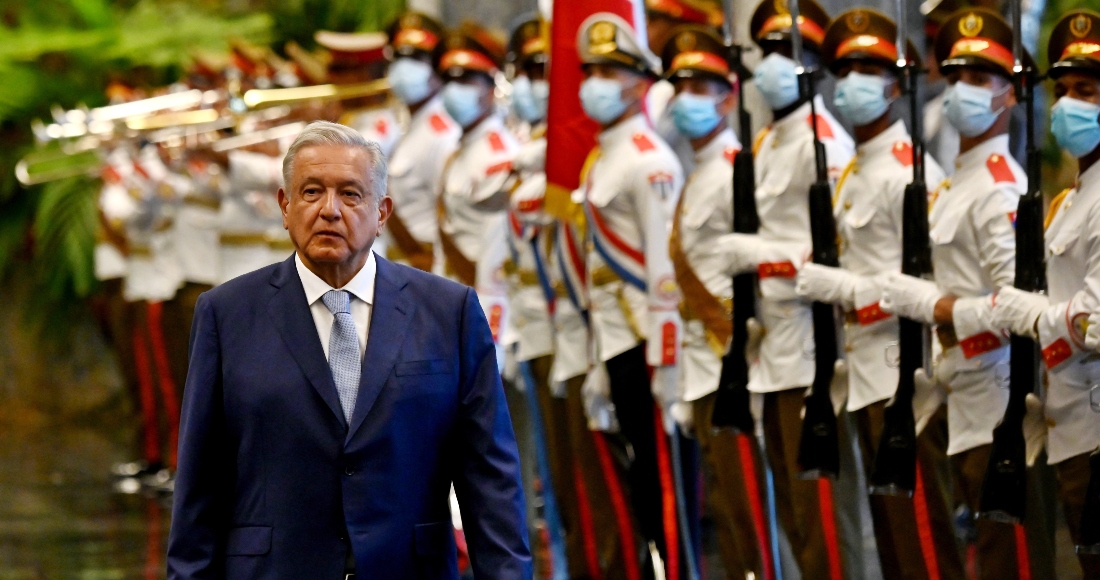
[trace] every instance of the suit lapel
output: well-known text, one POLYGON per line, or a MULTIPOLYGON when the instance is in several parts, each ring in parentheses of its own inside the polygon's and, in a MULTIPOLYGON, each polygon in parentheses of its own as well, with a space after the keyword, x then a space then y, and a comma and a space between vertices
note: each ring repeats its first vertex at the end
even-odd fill
POLYGON ((377 258, 376 286, 366 350, 362 366, 360 386, 350 428, 346 440, 350 441, 369 413, 385 383, 391 374, 406 333, 415 305, 406 299, 403 290, 408 281, 397 266, 381 258, 377 258))
POLYGON ((346 424, 330 369, 318 336, 315 322, 310 311, 301 281, 297 273, 293 255, 275 270, 270 283, 278 289, 270 301, 270 313, 287 348, 314 388, 340 422, 346 424))

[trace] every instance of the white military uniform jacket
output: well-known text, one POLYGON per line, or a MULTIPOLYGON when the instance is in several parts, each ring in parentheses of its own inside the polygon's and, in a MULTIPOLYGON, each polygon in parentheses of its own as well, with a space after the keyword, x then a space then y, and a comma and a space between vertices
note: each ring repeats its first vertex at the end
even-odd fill
POLYGON ((282 158, 249 151, 230 151, 227 173, 230 185, 230 192, 221 205, 219 219, 221 250, 219 284, 287 257, 276 257, 267 243, 272 234, 282 232, 281 211, 278 205, 276 192, 282 185, 282 158))
POLYGON ((395 109, 392 105, 358 111, 352 111, 348 113, 341 119, 341 123, 357 130, 368 140, 378 143, 385 157, 389 159, 402 135, 402 129, 395 109))
POLYGON ((590 167, 583 189, 587 220, 588 250, 586 256, 591 323, 600 360, 605 362, 647 340, 647 362, 654 367, 676 365, 682 326, 678 309, 679 296, 668 248, 671 220, 683 182, 681 166, 672 150, 657 136, 644 115, 638 114, 602 131, 598 137, 599 156, 590 167))
POLYGON ((1049 462, 1053 464, 1095 450, 1100 444, 1100 417, 1090 408, 1090 388, 1100 381, 1100 360, 1085 346, 1084 337, 1088 316, 1100 307, 1100 164, 1095 164, 1079 177, 1076 187, 1067 193, 1053 215, 1045 235, 1047 246, 1047 277, 1050 306, 1039 318, 1038 327, 1043 357, 1049 372, 1044 411, 1048 427, 1047 449, 1049 462))
POLYGON ((217 284, 220 273, 220 247, 219 212, 225 181, 217 164, 194 162, 185 167, 187 173, 175 173, 169 176, 169 181, 178 193, 179 201, 174 228, 175 247, 185 282, 208 285, 217 284))
MULTIPOLYGON (((810 246, 810 223, 807 192, 816 178, 811 106, 807 102, 785 117, 774 122, 758 136, 754 145, 757 207, 761 223, 759 234, 762 241, 804 246, 808 257, 810 246)), ((752 392, 765 393, 809 386, 814 379, 813 330, 810 303, 801 300, 794 290, 798 263, 783 261, 759 265, 761 297, 757 314, 765 332, 761 345, 760 364, 751 367, 748 389, 752 392)), ((825 147, 830 180, 834 182, 853 155, 854 144, 851 138, 825 107, 823 99, 817 95, 815 102, 818 119, 819 136, 825 147)))
POLYGON ((960 298, 954 309, 954 334, 959 344, 944 349, 935 373, 937 380, 947 388, 949 438, 948 455, 955 454, 991 442, 993 429, 1001 419, 1008 399, 1007 383, 1009 350, 1007 335, 988 326, 993 296, 999 288, 1013 284, 1015 263, 1015 214, 1020 195, 1026 190, 1027 176, 1009 155, 1007 134, 990 139, 959 156, 954 175, 943 183, 930 200, 930 233, 935 280, 942 293, 960 298))
MULTIPOLYGON (((440 181, 445 164, 457 147, 462 130, 444 111, 441 97, 437 95, 424 104, 410 119, 408 129, 395 146, 388 165, 389 195, 393 198, 395 215, 419 243, 435 245, 438 241, 437 202, 441 186, 440 181)), ((387 257, 400 263, 407 263, 394 241, 391 227, 384 229, 378 242, 387 257)))
MULTIPOLYGON (((681 198, 677 215, 680 244, 688 265, 710 295, 727 304, 732 300, 732 281, 720 259, 712 250, 715 239, 732 231, 733 208, 732 203, 733 158, 742 146, 733 132, 727 128, 694 154, 695 171, 687 178, 681 198)), ((685 401, 694 401, 718 390, 725 344, 717 344, 708 334, 702 321, 691 317, 688 311, 684 316, 684 331, 681 373, 683 397, 685 401)))
POLYGON ((543 135, 523 144, 516 158, 514 172, 520 180, 511 194, 507 220, 507 238, 509 260, 506 268, 509 284, 511 330, 515 335, 517 361, 525 361, 552 354, 554 345, 550 309, 554 294, 548 266, 548 261, 554 234, 552 221, 543 210, 546 187, 545 165, 546 139, 543 135))
MULTIPOLYGON (((845 325, 845 347, 848 370, 848 411, 854 411, 894 396, 898 382, 898 370, 887 363, 886 349, 890 343, 898 340, 898 318, 883 311, 878 305, 887 274, 901 270, 904 189, 912 180, 912 140, 903 122, 897 121, 882 133, 860 145, 837 185, 834 208, 840 245, 840 266, 854 276, 854 294, 845 297, 841 305, 848 313, 845 325)), ((944 172, 932 158, 926 154, 925 179, 933 190, 943 181, 944 172)))
POLYGON ((458 148, 443 173, 439 220, 440 242, 437 253, 437 271, 461 282, 470 283, 461 276, 461 268, 452 262, 456 256, 447 256, 448 239, 460 255, 475 266, 474 285, 498 347, 498 363, 503 364, 502 332, 508 325, 507 286, 504 267, 508 254, 505 237, 506 211, 491 208, 494 198, 503 193, 510 180, 514 161, 520 146, 514 136, 506 130, 500 115, 492 114, 462 136, 458 148), (490 201, 490 207, 483 206, 490 201))

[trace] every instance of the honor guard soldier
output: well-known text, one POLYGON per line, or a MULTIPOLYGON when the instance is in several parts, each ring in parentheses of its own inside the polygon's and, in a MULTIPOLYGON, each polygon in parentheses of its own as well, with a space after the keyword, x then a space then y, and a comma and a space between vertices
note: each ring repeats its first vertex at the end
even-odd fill
MULTIPOLYGON (((936 56, 949 83, 945 100, 945 117, 960 133, 960 151, 953 176, 942 184, 930 199, 930 233, 935 282, 893 273, 886 284, 880 304, 885 311, 928 324, 937 324, 936 331, 942 350, 933 375, 946 390, 949 441, 948 448, 958 500, 976 512, 980 507, 981 491, 992 446, 993 431, 1003 415, 1008 401, 1009 336, 992 326, 990 317, 995 291, 1013 286, 1015 274, 1015 215, 1020 196, 1027 190, 1027 175, 1009 155, 1008 134, 1010 110, 1016 103, 1013 81, 1012 31, 997 12, 975 7, 954 13, 945 21, 935 41, 936 56)), ((1033 569, 1042 566, 1027 548, 1045 542, 1040 522, 1029 516, 1025 530, 984 519, 976 520, 978 565, 981 578, 1028 578, 1029 570, 1020 570, 1018 563, 1031 561, 1033 569)))
POLYGON ((226 174, 229 184, 229 192, 220 207, 219 220, 220 237, 219 284, 287 257, 280 251, 277 258, 269 244, 272 234, 283 234, 281 215, 275 194, 282 185, 282 158, 277 144, 268 143, 263 146, 263 152, 252 150, 231 150, 226 156, 226 174))
POLYGON ((671 406, 680 400, 677 370, 681 325, 678 309, 679 295, 668 250, 669 225, 683 182, 682 167, 667 144, 653 131, 642 110, 645 94, 660 64, 658 59, 640 43, 635 31, 620 16, 597 12, 583 22, 578 33, 578 51, 586 76, 579 93, 584 112, 599 124, 598 151, 591 158, 581 186, 587 224, 587 293, 590 301, 589 312, 598 364, 606 365, 610 392, 621 431, 633 451, 628 477, 634 513, 645 541, 667 562, 670 552, 678 550, 676 525, 663 519, 662 504, 671 506, 672 489, 661 489, 668 477, 660 472, 668 442, 661 431, 661 410, 669 432, 671 406))
POLYGON ((432 270, 438 237, 437 204, 444 165, 456 149, 462 130, 446 112, 440 92, 443 83, 435 69, 445 48, 443 27, 430 17, 416 12, 408 12, 397 18, 388 29, 390 40, 387 53, 391 59, 387 75, 393 94, 408 107, 410 117, 407 129, 394 148, 388 164, 389 194, 394 199, 394 209, 382 233, 378 250, 391 260, 427 271, 432 270))
POLYGON ((682 298, 680 310, 684 323, 681 381, 686 413, 702 452, 707 478, 705 488, 709 495, 721 557, 729 577, 768 577, 765 571, 771 569, 771 546, 765 517, 764 466, 756 445, 742 445, 733 433, 709 429, 719 387, 723 357, 731 338, 732 281, 711 249, 719 237, 732 231, 733 159, 742 146, 727 122, 737 98, 728 61, 728 48, 714 32, 697 24, 674 28, 662 54, 666 78, 673 84, 676 92, 669 105, 669 117, 694 151, 694 170, 687 179, 673 218, 670 252, 682 298))
MULTIPOLYGON (((759 134, 753 146, 755 155, 756 199, 760 221, 759 234, 728 234, 716 248, 729 268, 727 275, 757 271, 761 296, 756 313, 764 329, 759 363, 751 369, 748 390, 763 395, 763 420, 766 453, 775 477, 777 513, 789 539, 804 578, 829 578, 830 570, 842 567, 836 519, 828 516, 833 498, 826 487, 819 487, 815 481, 800 479, 798 457, 802 427, 803 400, 814 377, 812 304, 799 298, 795 290, 795 275, 810 249, 809 189, 815 178, 814 123, 810 102, 799 92, 798 65, 792 58, 791 17, 785 1, 765 0, 752 15, 750 33, 766 55, 754 72, 755 84, 773 113, 774 121, 759 134)), ((824 146, 830 181, 835 179, 853 156, 853 141, 829 113, 819 95, 815 97, 817 134, 824 146)), ((807 59, 818 59, 829 16, 813 0, 801 0, 799 24, 807 59)))
MULTIPOLYGON (((709 28, 715 32, 722 24, 725 18, 718 4, 702 0, 645 0, 647 40, 649 48, 657 54, 662 54, 671 36, 672 30, 679 26, 691 24, 709 28)), ((693 171, 695 153, 688 140, 678 132, 669 114, 667 107, 673 95, 673 87, 667 80, 661 79, 654 83, 647 95, 647 111, 654 121, 657 133, 674 149, 686 175, 693 171)))
MULTIPOLYGON (((1100 103, 1100 14, 1083 9, 1066 14, 1053 28, 1048 46, 1049 75, 1055 82, 1051 130, 1060 147, 1078 160, 1079 172, 1075 186, 1053 200, 1048 215, 1045 236, 1048 295, 1033 294, 1002 286, 992 312, 994 325, 1038 340, 1047 372, 1048 383, 1043 400, 1029 393, 1029 408, 1042 407, 1042 417, 1025 426, 1029 463, 1034 461, 1046 438, 1047 461, 1056 468, 1059 496, 1074 545, 1082 545, 1080 534, 1090 476, 1089 455, 1100 446, 1100 422, 1091 405, 1092 389, 1100 380, 1100 361, 1084 341, 1089 315, 1100 307, 1100 230, 1096 226, 1100 217, 1100 103)), ((1077 552, 1085 578, 1100 578, 1100 555, 1077 552)))
MULTIPOLYGON (((343 33, 328 31, 317 31, 314 36, 315 42, 329 51, 331 60, 328 65, 328 81, 337 85, 347 85, 366 82, 382 78, 386 63, 385 59, 386 35, 382 33, 343 33)), ((373 95, 342 102, 343 113, 339 120, 343 124, 356 129, 367 139, 378 143, 384 154, 388 159, 401 136, 401 128, 396 113, 396 104, 385 95, 373 95)))
POLYGON ((442 192, 438 200, 440 249, 436 269, 452 279, 476 289, 497 344, 499 366, 504 369, 503 330, 507 327, 508 305, 504 265, 507 255, 505 236, 507 190, 520 144, 504 126, 502 117, 493 105, 495 80, 505 48, 490 33, 473 25, 467 25, 446 39, 446 49, 440 60, 439 71, 447 80, 442 92, 443 102, 448 113, 462 129, 462 135, 457 150, 447 163, 442 176, 442 192))
MULTIPOLYGON (((885 424, 885 407, 898 388, 898 368, 887 360, 886 352, 899 340, 899 319, 881 310, 879 302, 887 273, 902 271, 903 199, 906 187, 913 179, 913 142, 903 120, 892 120, 892 104, 901 94, 897 72, 896 23, 874 10, 859 8, 837 15, 826 31, 822 57, 838 79, 833 100, 841 115, 853 125, 857 151, 836 185, 834 208, 840 254, 840 269, 808 263, 799 271, 796 290, 806 300, 838 304, 845 312, 845 332, 847 409, 855 419, 864 469, 871 471, 885 424)), ((923 430, 917 444, 922 482, 914 499, 871 495, 870 504, 881 569, 885 578, 909 578, 964 577, 964 568, 953 534, 951 492, 939 483, 947 475, 946 442, 936 427, 923 430)), ((944 173, 931 157, 926 155, 924 179, 934 187, 943 181, 944 173)), ((938 399, 917 422, 927 424, 933 412, 942 425, 942 399, 938 399)), ((911 46, 909 59, 920 58, 911 46)))

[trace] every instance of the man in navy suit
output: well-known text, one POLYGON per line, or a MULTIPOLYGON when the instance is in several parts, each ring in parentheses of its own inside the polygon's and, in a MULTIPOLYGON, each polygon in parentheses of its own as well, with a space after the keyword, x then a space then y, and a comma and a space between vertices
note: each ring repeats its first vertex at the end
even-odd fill
POLYGON ((472 289, 375 256, 370 248, 393 208, 386 192, 386 164, 378 147, 347 127, 319 121, 308 126, 289 149, 283 167, 286 186, 278 192, 284 220, 297 252, 283 262, 243 275, 199 297, 190 342, 190 365, 185 389, 172 526, 168 551, 168 576, 173 579, 457 579, 456 553, 448 497, 452 482, 458 499, 474 573, 477 578, 529 580, 531 568, 516 444, 495 359, 492 335, 472 289))

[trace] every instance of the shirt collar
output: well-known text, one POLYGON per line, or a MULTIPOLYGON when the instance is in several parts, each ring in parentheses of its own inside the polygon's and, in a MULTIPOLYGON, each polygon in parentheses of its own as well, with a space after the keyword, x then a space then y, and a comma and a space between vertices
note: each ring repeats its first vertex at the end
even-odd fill
POLYGON ((605 150, 625 138, 629 138, 638 132, 649 128, 649 122, 644 114, 638 113, 628 118, 624 119, 617 124, 600 132, 598 136, 598 141, 601 148, 605 150))
POLYGON ((966 152, 959 155, 956 161, 956 170, 962 169, 979 163, 983 163, 991 154, 998 153, 1004 156, 1009 156, 1009 138, 1008 134, 1002 134, 990 138, 966 152))
POLYGON ((909 142, 909 134, 903 122, 898 120, 881 133, 867 141, 857 146, 857 153, 862 156, 874 154, 892 149, 895 143, 902 141, 909 142))
POLYGON ((726 150, 730 148, 736 149, 740 149, 740 144, 736 136, 731 129, 727 127, 713 138, 709 143, 695 153, 695 160, 697 164, 701 164, 705 162, 725 155, 726 150))
MULTIPOLYGON (((775 131, 784 133, 801 128, 812 132, 812 127, 809 122, 811 111, 811 107, 809 101, 805 102, 783 118, 773 121, 772 128, 775 131)), ((824 110, 824 101, 820 95, 814 96, 814 106, 820 116, 824 110)))
MULTIPOLYGON (((442 91, 438 91, 437 94, 429 98, 427 102, 414 114, 410 117, 410 125, 414 125, 420 123, 429 121, 431 116, 438 113, 446 115, 442 100, 442 91)), ((446 119, 450 120, 449 115, 446 119)))
MULTIPOLYGON (((374 252, 371 250, 365 264, 355 276, 342 288, 357 298, 368 304, 373 304, 377 266, 374 252)), ((321 298, 326 292, 335 289, 306 267, 296 252, 295 257, 295 265, 307 298, 307 304, 311 305, 321 298)))
POLYGON ((478 124, 463 134, 461 138, 461 142, 463 146, 474 142, 491 132, 500 130, 504 127, 500 114, 492 113, 478 124))

